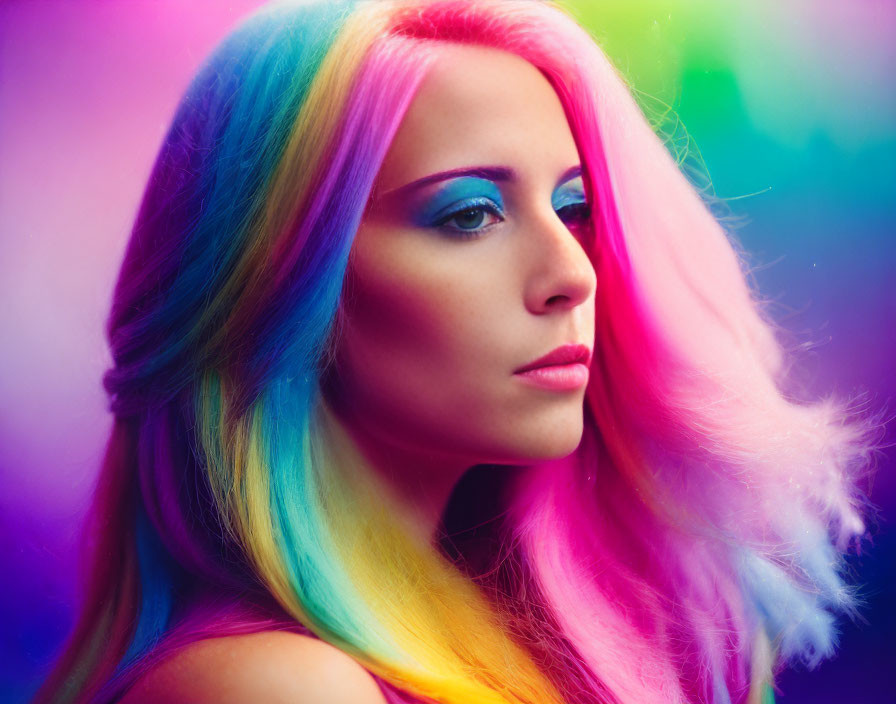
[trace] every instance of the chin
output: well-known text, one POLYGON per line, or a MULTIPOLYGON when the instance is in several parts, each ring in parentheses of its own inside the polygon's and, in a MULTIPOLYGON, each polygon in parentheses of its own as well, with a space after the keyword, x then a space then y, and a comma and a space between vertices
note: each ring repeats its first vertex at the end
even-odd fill
POLYGON ((532 432, 526 433, 517 437, 510 443, 513 448, 508 454, 514 458, 507 463, 521 464, 558 459, 565 457, 575 451, 581 442, 583 431, 583 423, 580 415, 578 422, 571 421, 558 428, 543 426, 532 432))
POLYGON ((540 447, 536 448, 536 452, 531 453, 533 459, 542 460, 560 459, 567 456, 576 450, 581 441, 582 434, 581 428, 577 434, 566 437, 557 437, 555 436, 545 440, 540 447))

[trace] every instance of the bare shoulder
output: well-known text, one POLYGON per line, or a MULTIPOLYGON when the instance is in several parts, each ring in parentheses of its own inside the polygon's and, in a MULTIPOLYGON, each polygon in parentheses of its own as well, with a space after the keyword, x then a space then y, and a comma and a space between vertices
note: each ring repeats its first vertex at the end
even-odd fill
POLYGON ((172 704, 183 702, 199 704, 234 704, 248 702, 263 704, 385 704, 385 699, 372 676, 352 658, 330 644, 305 635, 279 631, 207 639, 191 644, 157 665, 137 681, 122 700, 120 704, 172 704))

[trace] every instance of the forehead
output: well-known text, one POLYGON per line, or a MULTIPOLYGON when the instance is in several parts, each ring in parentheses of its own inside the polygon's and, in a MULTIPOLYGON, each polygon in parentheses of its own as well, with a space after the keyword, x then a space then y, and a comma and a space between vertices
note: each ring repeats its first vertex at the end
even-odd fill
POLYGON ((517 55, 488 47, 461 45, 445 45, 433 67, 423 80, 388 150, 378 177, 377 190, 386 191, 435 172, 467 166, 507 165, 524 174, 544 170, 554 179, 556 172, 578 162, 578 153, 561 104, 550 83, 538 69, 517 55))

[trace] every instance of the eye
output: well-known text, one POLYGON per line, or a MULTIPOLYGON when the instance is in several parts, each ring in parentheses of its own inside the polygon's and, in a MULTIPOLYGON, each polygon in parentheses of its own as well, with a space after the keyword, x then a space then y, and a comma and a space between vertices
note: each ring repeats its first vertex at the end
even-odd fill
POLYGON ((582 176, 577 175, 560 186, 551 198, 555 211, 563 223, 572 231, 577 231, 590 228, 592 223, 592 209, 582 176))
POLYGON ((495 205, 488 201, 470 203, 461 208, 449 213, 436 222, 436 226, 448 231, 453 235, 463 238, 472 238, 478 236, 494 224, 503 220, 501 212, 495 205))
POLYGON ((556 210, 559 217, 568 226, 573 228, 588 227, 591 223, 592 212, 590 204, 586 202, 579 202, 564 206, 556 210))

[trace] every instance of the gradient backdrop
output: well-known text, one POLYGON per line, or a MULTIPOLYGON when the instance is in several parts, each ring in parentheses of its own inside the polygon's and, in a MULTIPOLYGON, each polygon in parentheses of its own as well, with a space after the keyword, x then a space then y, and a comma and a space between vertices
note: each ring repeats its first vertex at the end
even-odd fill
MULTIPOLYGON (((0 701, 24 702, 72 625, 75 592, 75 529, 83 514, 110 423, 99 379, 109 361, 102 328, 117 268, 150 166, 181 92, 205 54, 236 20, 261 3, 256 0, 0 0, 0 488, 0 701)), ((636 89, 650 112, 673 109, 666 121, 679 144, 704 161, 715 191, 741 220, 735 232, 749 255, 761 291, 775 300, 777 316, 803 351, 795 377, 811 397, 830 392, 860 397, 869 409, 896 412, 896 118, 896 4, 890 0, 664 0, 571 0, 572 5, 636 89)), ((781 680, 780 704, 896 703, 896 626, 894 616, 896 486, 892 448, 880 456, 871 498, 880 507, 870 550, 851 561, 867 599, 864 624, 844 624, 841 654, 814 673, 790 672, 781 680)), ((892 422, 887 441, 896 439, 892 422)))

